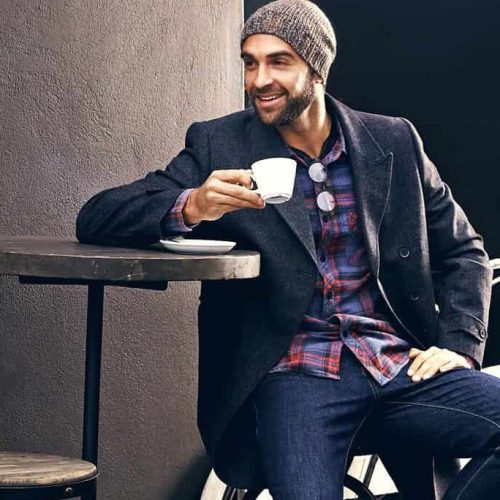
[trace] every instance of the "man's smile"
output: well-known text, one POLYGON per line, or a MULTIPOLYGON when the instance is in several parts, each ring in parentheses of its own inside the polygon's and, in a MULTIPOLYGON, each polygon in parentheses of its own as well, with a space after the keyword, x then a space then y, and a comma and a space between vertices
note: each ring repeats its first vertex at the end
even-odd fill
POLYGON ((255 99, 255 100, 259 102, 259 107, 264 108, 262 109, 270 108, 272 107, 284 97, 284 94, 270 94, 266 95, 257 95, 255 99))

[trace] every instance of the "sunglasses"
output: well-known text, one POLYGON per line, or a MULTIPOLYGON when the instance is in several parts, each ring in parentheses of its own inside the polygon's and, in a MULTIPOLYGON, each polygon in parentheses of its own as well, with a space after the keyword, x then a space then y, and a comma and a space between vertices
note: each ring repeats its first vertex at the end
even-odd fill
POLYGON ((308 173, 311 180, 316 183, 321 184, 321 192, 316 197, 316 203, 321 212, 329 217, 333 214, 336 204, 335 198, 331 190, 331 186, 328 180, 327 170, 323 164, 315 160, 308 168, 308 173))

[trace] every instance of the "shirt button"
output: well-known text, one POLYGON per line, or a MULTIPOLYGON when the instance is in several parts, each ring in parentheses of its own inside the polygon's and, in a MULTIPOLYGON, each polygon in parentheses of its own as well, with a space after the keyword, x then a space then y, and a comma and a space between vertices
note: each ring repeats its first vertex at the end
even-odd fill
POLYGON ((406 247, 401 247, 398 252, 400 257, 403 258, 408 258, 410 255, 410 249, 406 247))
POLYGON ((330 300, 332 299, 332 292, 328 291, 330 292, 327 292, 326 297, 329 301, 330 300))
POLYGON ((322 216, 322 221, 325 223, 329 222, 328 221, 328 217, 326 216, 322 216))

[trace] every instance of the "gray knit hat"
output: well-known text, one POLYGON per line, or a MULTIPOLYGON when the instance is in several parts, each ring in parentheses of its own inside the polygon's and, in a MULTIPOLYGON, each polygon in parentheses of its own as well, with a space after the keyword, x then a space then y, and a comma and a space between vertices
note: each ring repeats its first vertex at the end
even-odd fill
POLYGON ((318 74, 326 81, 330 67, 336 55, 336 38, 332 25, 322 10, 310 0, 277 0, 265 5, 254 12, 244 25, 241 36, 241 45, 250 36, 256 34, 268 34, 276 36, 288 43, 312 68, 318 74))

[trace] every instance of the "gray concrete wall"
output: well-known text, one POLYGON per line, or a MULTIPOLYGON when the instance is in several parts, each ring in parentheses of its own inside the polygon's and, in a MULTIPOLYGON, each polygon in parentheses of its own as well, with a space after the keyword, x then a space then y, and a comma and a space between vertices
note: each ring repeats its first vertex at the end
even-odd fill
MULTIPOLYGON (((0 234, 74 236, 74 219, 80 206, 93 194, 105 188, 127 182, 163 165, 182 147, 186 128, 194 120, 207 119, 243 108, 243 94, 238 39, 243 11, 239 0, 0 0, 0 234)), ((196 427, 197 350, 196 317, 198 284, 172 284, 167 292, 109 289, 105 299, 100 450, 100 499, 197 499, 209 467, 196 427)), ((82 287, 21 286, 12 278, 0 276, 0 449, 42 451, 79 456, 80 451, 82 403, 86 290, 82 287)))

